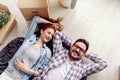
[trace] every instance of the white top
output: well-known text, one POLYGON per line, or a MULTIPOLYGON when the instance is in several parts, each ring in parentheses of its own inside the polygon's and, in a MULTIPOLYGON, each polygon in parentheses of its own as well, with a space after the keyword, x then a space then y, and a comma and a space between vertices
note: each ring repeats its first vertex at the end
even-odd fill
POLYGON ((64 79, 66 76, 68 72, 71 67, 71 65, 69 61, 67 60, 65 63, 58 67, 49 71, 47 76, 46 76, 45 80, 64 80, 64 79))

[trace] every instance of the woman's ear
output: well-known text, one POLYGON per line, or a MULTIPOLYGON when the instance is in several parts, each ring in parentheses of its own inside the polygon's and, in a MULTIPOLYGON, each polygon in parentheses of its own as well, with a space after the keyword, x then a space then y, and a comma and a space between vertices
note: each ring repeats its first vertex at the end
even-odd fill
POLYGON ((43 29, 41 29, 40 31, 41 35, 43 33, 43 29))

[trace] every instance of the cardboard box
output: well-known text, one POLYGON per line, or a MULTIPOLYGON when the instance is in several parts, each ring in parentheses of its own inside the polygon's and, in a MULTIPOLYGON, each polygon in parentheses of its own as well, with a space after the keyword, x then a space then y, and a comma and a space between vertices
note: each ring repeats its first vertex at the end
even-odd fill
POLYGON ((49 18, 50 17, 49 13, 49 9, 48 0, 19 0, 18 3, 20 9, 22 13, 26 20, 30 20, 34 17, 32 16, 38 15, 44 18, 49 18))
POLYGON ((9 34, 12 30, 16 24, 15 15, 11 14, 10 19, 10 20, 6 25, 1 28, 0 33, 0 44, 4 44, 3 43, 7 38, 9 34))

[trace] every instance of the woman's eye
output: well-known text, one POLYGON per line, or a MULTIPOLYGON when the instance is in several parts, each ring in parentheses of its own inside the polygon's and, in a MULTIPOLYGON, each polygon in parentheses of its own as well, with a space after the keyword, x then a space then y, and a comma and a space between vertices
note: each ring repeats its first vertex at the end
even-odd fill
POLYGON ((48 34, 51 34, 49 31, 48 34))

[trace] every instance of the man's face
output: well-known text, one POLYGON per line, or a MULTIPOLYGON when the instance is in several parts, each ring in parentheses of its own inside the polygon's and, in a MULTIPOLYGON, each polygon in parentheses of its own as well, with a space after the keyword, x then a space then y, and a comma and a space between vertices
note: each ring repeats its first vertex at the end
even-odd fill
POLYGON ((71 46, 70 51, 70 55, 69 56, 71 61, 76 61, 81 59, 81 56, 82 58, 85 54, 86 50, 86 45, 82 42, 79 42, 75 43, 75 44, 71 46))

